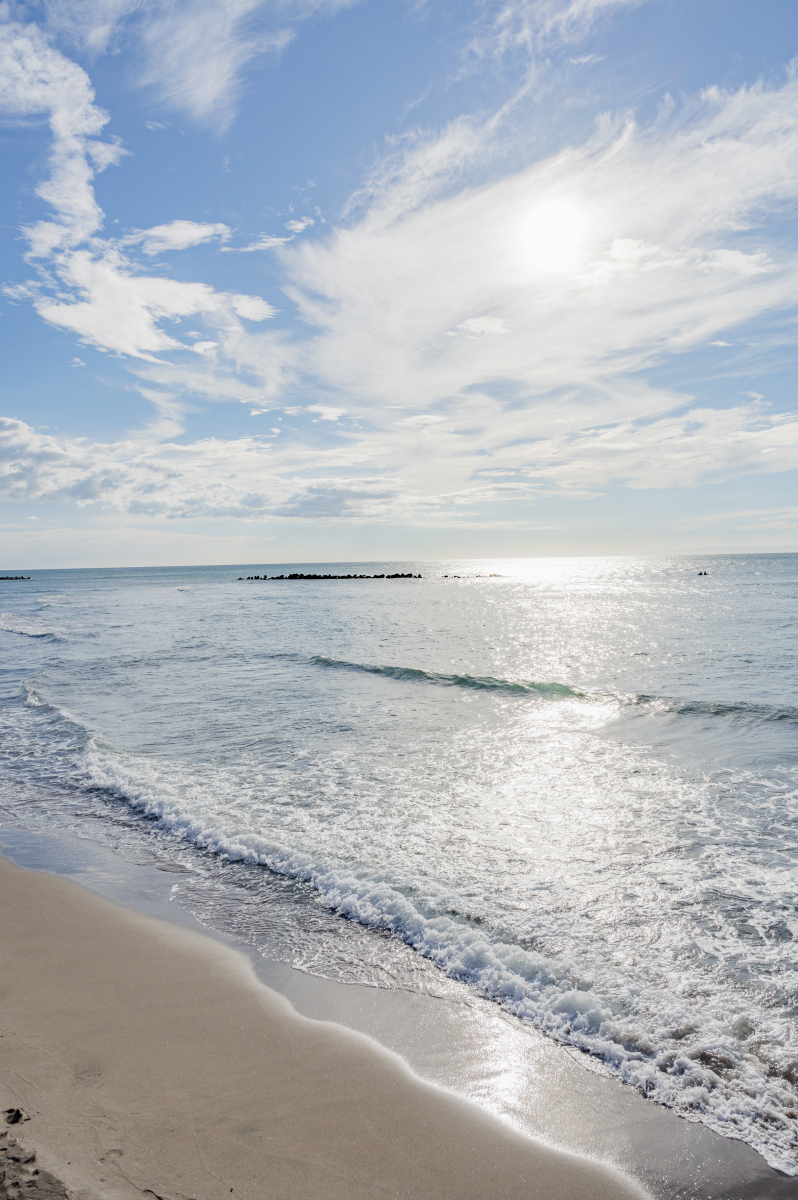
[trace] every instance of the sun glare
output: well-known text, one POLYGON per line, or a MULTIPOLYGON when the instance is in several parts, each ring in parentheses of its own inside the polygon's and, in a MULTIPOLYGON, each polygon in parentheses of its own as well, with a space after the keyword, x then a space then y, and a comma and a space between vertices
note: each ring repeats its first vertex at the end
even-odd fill
POLYGON ((525 215, 520 232, 520 242, 523 261, 536 272, 547 273, 563 273, 576 265, 588 226, 587 216, 583 208, 576 202, 567 198, 553 198, 535 206, 525 215))

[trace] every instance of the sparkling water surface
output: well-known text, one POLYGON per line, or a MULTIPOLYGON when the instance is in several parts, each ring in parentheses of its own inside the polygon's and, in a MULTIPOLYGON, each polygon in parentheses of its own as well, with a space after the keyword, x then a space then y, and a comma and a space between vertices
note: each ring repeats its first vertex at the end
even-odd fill
POLYGON ((439 967, 684 1115, 748 1141, 782 1170, 798 1174, 798 968, 798 740, 798 555, 511 560, 32 572, 30 581, 0 582, 2 664, 0 801, 19 823, 74 828, 176 872, 176 900, 305 970, 387 986, 431 988, 439 967), (271 582, 238 577, 304 570, 339 574, 411 571, 423 579, 271 582))

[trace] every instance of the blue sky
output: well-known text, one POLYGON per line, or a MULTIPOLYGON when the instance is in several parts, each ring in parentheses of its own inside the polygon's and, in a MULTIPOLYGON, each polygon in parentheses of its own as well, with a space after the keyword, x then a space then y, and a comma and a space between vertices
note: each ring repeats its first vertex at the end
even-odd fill
POLYGON ((3 154, 0 323, 4 366, 0 435, 3 542, 6 567, 330 560, 370 558, 798 549, 798 398, 794 389, 798 272, 798 18, 788 0, 323 0, 47 0, 0 4, 0 136, 3 154))

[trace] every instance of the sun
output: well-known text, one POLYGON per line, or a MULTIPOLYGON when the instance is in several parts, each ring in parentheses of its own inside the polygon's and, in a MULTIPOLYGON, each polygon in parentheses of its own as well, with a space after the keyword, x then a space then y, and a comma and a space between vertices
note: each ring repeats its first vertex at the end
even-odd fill
POLYGON ((525 264, 537 273, 556 274, 567 272, 577 264, 588 227, 587 213, 581 204, 570 198, 550 198, 528 210, 523 220, 519 235, 522 258, 525 264))

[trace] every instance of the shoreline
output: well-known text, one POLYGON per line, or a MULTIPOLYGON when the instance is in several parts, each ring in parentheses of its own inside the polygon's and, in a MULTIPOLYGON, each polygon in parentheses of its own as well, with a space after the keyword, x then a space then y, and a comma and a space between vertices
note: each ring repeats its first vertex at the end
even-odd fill
POLYGON ((400 1057, 421 1078, 471 1101, 516 1130, 549 1145, 612 1164, 660 1200, 793 1200, 798 1194, 798 1181, 771 1168, 748 1144, 720 1136, 699 1122, 688 1122, 585 1063, 570 1052, 443 975, 438 994, 339 982, 292 968, 191 913, 174 898, 175 877, 161 858, 159 868, 97 841, 60 829, 45 833, 17 825, 0 828, 1 853, 19 865, 70 879, 130 911, 158 916, 161 923, 199 934, 201 942, 242 949, 260 980, 289 1000, 300 1015, 350 1028, 400 1057))
POLYGON ((399 1196, 430 1200, 528 1196, 548 1200, 640 1200, 646 1193, 612 1167, 532 1140, 452 1093, 420 1080, 399 1058, 359 1033, 299 1015, 287 1000, 258 981, 246 956, 212 939, 122 907, 69 880, 21 868, 0 857, 2 988, 2 1108, 23 1113, 6 1130, 6 1144, 13 1140, 37 1159, 28 1163, 24 1194, 53 1195, 54 1179, 71 1195, 126 1200, 145 1191, 164 1198, 285 1197, 298 1194, 328 1200, 399 1196))

